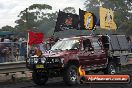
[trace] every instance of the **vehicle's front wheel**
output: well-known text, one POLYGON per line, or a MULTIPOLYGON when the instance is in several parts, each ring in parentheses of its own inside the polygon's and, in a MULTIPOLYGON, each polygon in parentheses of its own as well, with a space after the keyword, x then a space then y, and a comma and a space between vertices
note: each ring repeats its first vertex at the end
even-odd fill
POLYGON ((43 73, 39 73, 35 71, 33 71, 32 76, 33 82, 38 85, 43 85, 48 81, 48 77, 43 73))
POLYGON ((71 66, 66 67, 66 69, 65 69, 63 78, 64 82, 68 85, 72 85, 77 84, 78 75, 77 66, 73 65, 69 65, 71 66))

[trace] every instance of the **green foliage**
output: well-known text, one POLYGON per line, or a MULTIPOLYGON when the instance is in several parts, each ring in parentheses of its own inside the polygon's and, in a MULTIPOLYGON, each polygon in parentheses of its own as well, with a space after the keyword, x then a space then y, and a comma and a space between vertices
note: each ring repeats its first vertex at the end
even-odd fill
POLYGON ((48 9, 52 10, 52 6, 45 4, 34 4, 30 6, 29 5, 29 10, 37 9, 40 10, 48 9))
POLYGON ((62 10, 64 11, 62 12, 69 13, 75 14, 76 12, 75 8, 73 7, 67 7, 62 10))
POLYGON ((49 10, 52 10, 52 6, 44 4, 34 4, 30 6, 24 10, 20 12, 19 16, 18 14, 19 19, 15 21, 17 24, 15 27, 16 30, 17 28, 16 32, 17 31, 19 36, 25 36, 25 32, 26 33, 26 35, 28 30, 35 31, 44 32, 44 30, 47 30, 47 32, 49 28, 50 30, 53 26, 50 25, 48 29, 45 29, 48 27, 43 27, 43 30, 41 29, 40 28, 41 25, 43 25, 47 26, 47 23, 52 24, 48 22, 50 21, 50 20, 55 18, 54 15, 55 17, 55 13, 48 13, 49 10))
POLYGON ((7 26, 3 26, 0 30, 1 31, 9 31, 13 32, 14 30, 14 28, 10 26, 6 25, 7 26))

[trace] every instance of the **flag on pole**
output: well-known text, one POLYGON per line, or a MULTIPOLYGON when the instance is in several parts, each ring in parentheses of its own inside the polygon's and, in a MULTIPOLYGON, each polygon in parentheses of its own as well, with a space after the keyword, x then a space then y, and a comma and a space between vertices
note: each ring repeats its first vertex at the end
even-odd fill
POLYGON ((35 32, 29 31, 28 34, 28 44, 30 45, 35 44, 39 44, 43 42, 43 33, 39 32, 35 32))
POLYGON ((59 11, 57 20, 54 32, 62 31, 65 30, 74 29, 78 29, 78 24, 79 20, 78 15, 70 13, 66 13, 61 11, 59 11))
POLYGON ((88 30, 86 29, 92 30, 97 22, 96 23, 97 19, 96 17, 93 13, 85 11, 84 11, 80 9, 79 10, 80 24, 80 30, 86 30, 84 29, 88 30))
POLYGON ((111 30, 110 29, 116 30, 117 28, 117 27, 114 21, 114 15, 113 11, 102 7, 101 6, 99 11, 101 12, 99 12, 100 16, 100 28, 111 30))

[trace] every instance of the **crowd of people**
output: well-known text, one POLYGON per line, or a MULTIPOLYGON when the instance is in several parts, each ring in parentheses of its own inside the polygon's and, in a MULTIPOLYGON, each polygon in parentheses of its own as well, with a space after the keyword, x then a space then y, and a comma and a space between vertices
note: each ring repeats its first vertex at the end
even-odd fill
POLYGON ((25 59, 26 53, 26 41, 24 39, 15 37, 0 37, 0 63, 7 62, 22 61, 25 59))

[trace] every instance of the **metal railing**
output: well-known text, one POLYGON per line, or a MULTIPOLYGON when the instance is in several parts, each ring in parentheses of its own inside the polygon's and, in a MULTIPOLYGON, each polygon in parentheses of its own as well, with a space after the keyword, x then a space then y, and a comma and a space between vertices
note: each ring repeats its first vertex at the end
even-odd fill
POLYGON ((7 73, 21 72, 28 71, 28 69, 26 67, 26 62, 24 61, 20 61, 22 62, 13 62, 9 63, 11 62, 0 63, 0 74, 7 73))
POLYGON ((20 71, 27 71, 28 69, 26 67, 26 62, 25 62, 27 51, 27 43, 25 42, 0 42, 0 74, 3 73, 17 72, 20 71))

